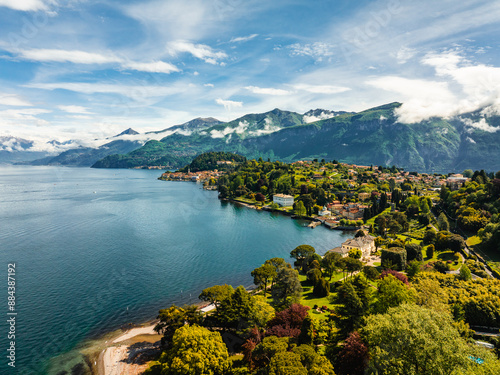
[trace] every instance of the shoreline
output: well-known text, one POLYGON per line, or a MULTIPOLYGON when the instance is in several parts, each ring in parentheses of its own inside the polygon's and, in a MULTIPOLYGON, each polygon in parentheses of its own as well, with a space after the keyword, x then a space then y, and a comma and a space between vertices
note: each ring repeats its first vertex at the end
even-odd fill
POLYGON ((87 356, 93 361, 92 374, 97 375, 117 375, 121 374, 140 375, 147 367, 147 361, 144 363, 144 357, 151 356, 159 350, 158 342, 161 340, 162 335, 157 334, 153 329, 158 322, 155 320, 134 327, 126 331, 118 332, 103 343, 105 348, 101 348, 92 355, 87 356))

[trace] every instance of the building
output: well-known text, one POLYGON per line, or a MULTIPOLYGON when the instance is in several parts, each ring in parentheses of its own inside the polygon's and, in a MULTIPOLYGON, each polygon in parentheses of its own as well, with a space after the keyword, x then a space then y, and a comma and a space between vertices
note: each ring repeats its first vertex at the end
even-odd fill
POLYGON ((273 203, 275 203, 282 207, 289 206, 293 206, 294 201, 294 197, 289 195, 281 194, 275 194, 277 195, 273 195, 273 203))
POLYGON ((359 249, 362 253, 362 257, 369 257, 372 251, 375 251, 375 246, 374 237, 367 235, 364 236, 358 237, 351 239, 346 240, 341 246, 342 247, 337 247, 329 251, 333 252, 338 253, 343 257, 348 256, 349 251, 355 249, 359 249))

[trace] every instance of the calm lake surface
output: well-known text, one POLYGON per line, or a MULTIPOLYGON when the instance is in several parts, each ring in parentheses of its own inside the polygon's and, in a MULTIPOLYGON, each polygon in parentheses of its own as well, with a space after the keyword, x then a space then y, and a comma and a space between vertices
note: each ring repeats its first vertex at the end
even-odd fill
POLYGON ((301 244, 311 244, 321 255, 353 235, 318 227, 314 229, 305 227, 303 222, 218 201, 216 192, 204 191, 199 184, 156 180, 162 171, 40 167, 0 167, 0 281, 0 301, 4 301, 2 307, 0 373, 13 374, 5 354, 8 348, 7 331, 7 263, 16 263, 16 371, 20 374, 65 374, 79 359, 75 357, 81 344, 130 322, 138 323, 155 318, 158 310, 175 303, 199 302, 197 298, 202 289, 217 284, 252 285, 250 272, 271 257, 282 257, 289 261, 289 251, 301 244))

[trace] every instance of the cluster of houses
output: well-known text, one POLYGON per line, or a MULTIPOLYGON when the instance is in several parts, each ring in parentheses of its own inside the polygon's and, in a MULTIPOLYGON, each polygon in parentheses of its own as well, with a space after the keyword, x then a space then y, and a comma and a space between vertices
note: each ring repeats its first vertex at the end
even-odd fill
POLYGON ((217 170, 213 171, 201 171, 196 173, 188 171, 187 173, 183 172, 167 172, 162 174, 161 178, 162 180, 177 181, 191 181, 195 182, 199 181, 201 182, 210 181, 211 179, 218 180, 216 179, 224 173, 217 170))

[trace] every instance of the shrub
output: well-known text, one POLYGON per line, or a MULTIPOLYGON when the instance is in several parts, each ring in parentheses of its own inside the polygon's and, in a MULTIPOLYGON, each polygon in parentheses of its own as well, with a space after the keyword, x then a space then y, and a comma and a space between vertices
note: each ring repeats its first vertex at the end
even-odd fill
POLYGON ((423 259, 422 251, 422 247, 420 245, 416 244, 410 244, 412 243, 405 245, 405 248, 407 252, 407 261, 409 262, 413 260, 422 261, 423 259))
POLYGON ((445 273, 450 270, 450 266, 449 264, 442 261, 438 261, 434 263, 434 269, 437 271, 441 273, 445 273))
POLYGON ((379 279, 384 279, 382 278, 389 276, 387 275, 392 275, 403 283, 407 285, 409 285, 408 279, 407 276, 401 273, 394 270, 384 270, 379 277, 379 279))
POLYGON ((406 268, 407 258, 407 254, 405 249, 400 247, 393 247, 388 249, 382 249, 382 254, 381 258, 382 264, 387 264, 387 261, 391 262, 397 270, 403 270, 406 268))

